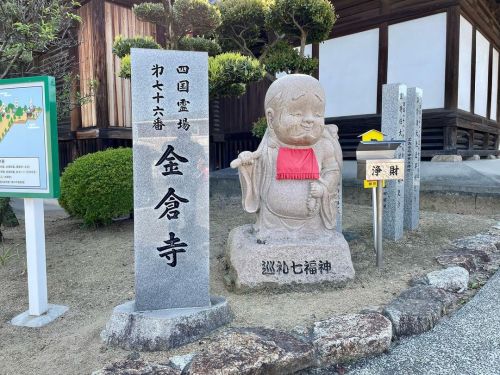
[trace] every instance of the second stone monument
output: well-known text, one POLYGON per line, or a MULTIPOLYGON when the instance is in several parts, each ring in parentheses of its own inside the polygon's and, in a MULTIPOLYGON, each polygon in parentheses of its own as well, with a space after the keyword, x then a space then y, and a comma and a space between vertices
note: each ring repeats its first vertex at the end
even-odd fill
POLYGON ((234 168, 238 168, 242 190, 242 203, 245 211, 256 214, 256 223, 235 228, 231 231, 228 241, 228 259, 230 266, 230 279, 236 290, 247 290, 303 284, 342 283, 352 279, 354 275, 349 246, 341 233, 337 232, 338 188, 341 179, 342 157, 336 125, 324 126, 325 94, 318 80, 307 75, 295 74, 278 79, 270 86, 265 98, 265 111, 268 128, 256 152, 244 151, 230 164, 234 168))

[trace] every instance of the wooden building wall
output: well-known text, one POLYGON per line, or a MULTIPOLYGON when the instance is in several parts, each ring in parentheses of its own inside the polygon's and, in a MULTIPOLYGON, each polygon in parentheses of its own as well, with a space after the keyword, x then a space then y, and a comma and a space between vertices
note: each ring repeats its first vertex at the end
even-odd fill
MULTIPOLYGON (((500 51, 500 20, 498 3, 492 0, 334 0, 333 2, 340 17, 331 34, 332 39, 358 34, 365 31, 376 30, 378 35, 374 92, 372 96, 374 101, 369 112, 352 115, 330 116, 326 122, 339 125, 342 148, 346 157, 353 157, 358 140, 357 135, 371 128, 380 128, 381 98, 382 85, 388 82, 389 48, 389 35, 394 26, 400 23, 440 14, 446 18, 444 76, 444 96, 442 108, 429 108, 424 111, 422 139, 424 157, 430 157, 438 153, 458 153, 466 156, 474 154, 486 155, 496 152, 500 130, 498 114, 496 121, 458 108, 459 40, 460 16, 464 17, 487 38, 490 44, 490 63, 495 49, 500 51)), ((101 82, 95 102, 82 108, 81 125, 71 122, 80 151, 103 148, 111 145, 130 142, 130 105, 129 82, 117 78, 118 62, 111 54, 111 44, 114 37, 120 33, 126 36, 141 35, 156 36, 156 28, 135 19, 130 8, 135 1, 131 0, 87 0, 80 11, 85 20, 80 31, 83 41, 79 48, 80 63, 82 80, 96 78, 101 82)), ((263 115, 263 100, 269 82, 263 81, 252 85, 242 98, 221 99, 210 104, 211 150, 211 169, 225 168, 238 153, 246 149, 255 149, 259 141, 250 134, 252 123, 263 115)), ((312 56, 321 57, 324 46, 312 45, 312 56)), ((489 83, 489 112, 491 112, 492 90, 493 84, 489 83)), ((320 81, 322 76, 322 66, 329 63, 320 60, 320 81)), ((491 67, 488 75, 490 82, 495 73, 491 67)), ((475 76, 471 66, 472 81, 475 76)), ((474 88, 470 89, 473 98, 474 88)))
POLYGON ((97 106, 101 104, 96 100, 83 106, 81 110, 81 124, 82 128, 96 127, 131 127, 131 111, 130 80, 119 78, 120 59, 112 54, 112 46, 115 38, 120 34, 124 37, 141 36, 151 36, 156 39, 156 26, 146 22, 139 21, 134 15, 130 8, 106 1, 102 2, 96 1, 91 1, 81 7, 78 12, 82 19, 82 24, 79 31, 79 71, 82 84, 81 89, 83 95, 89 92, 86 82, 97 78, 99 86, 106 86, 107 100, 107 124, 102 123, 103 119, 97 116, 97 106), (104 31, 99 36, 95 35, 95 31, 104 31), (104 62, 97 61, 103 58, 104 62), (106 77, 105 80, 98 77, 106 77))

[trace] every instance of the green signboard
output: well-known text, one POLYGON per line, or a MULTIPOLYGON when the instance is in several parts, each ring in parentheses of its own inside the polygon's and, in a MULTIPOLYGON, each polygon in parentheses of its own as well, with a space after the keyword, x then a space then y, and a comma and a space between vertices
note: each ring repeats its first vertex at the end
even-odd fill
POLYGON ((39 198, 58 198, 60 189, 59 174, 58 148, 55 81, 53 77, 31 77, 25 78, 0 80, 0 197, 39 198))

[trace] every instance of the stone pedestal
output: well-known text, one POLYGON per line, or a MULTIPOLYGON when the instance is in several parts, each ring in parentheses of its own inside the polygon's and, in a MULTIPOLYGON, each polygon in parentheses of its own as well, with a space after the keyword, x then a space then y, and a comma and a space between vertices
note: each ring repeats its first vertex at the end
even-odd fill
POLYGON ((342 234, 335 231, 330 231, 324 235, 299 238, 287 241, 286 239, 271 239, 262 244, 258 242, 253 231, 253 225, 249 224, 235 228, 230 232, 228 240, 227 256, 230 267, 230 278, 232 286, 238 291, 248 291, 262 289, 290 288, 324 284, 341 285, 354 278, 354 271, 351 259, 349 247, 342 234))
POLYGON ((102 340, 109 345, 118 346, 128 350, 151 351, 168 350, 198 340, 212 331, 230 322, 234 318, 225 298, 219 297, 211 297, 211 307, 168 309, 149 311, 136 311, 135 301, 131 301, 118 306, 114 309, 111 317, 101 335, 102 340))

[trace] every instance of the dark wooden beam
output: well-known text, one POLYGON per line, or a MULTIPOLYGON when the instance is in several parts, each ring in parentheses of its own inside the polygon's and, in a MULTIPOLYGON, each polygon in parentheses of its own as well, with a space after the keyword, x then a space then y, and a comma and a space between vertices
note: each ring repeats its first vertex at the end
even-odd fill
POLYGON ((472 31, 472 45, 471 50, 472 48, 471 55, 472 60, 471 63, 471 80, 470 101, 470 112, 474 114, 475 96, 475 84, 476 62, 476 28, 477 27, 473 26, 472 31))
POLYGON ((445 83, 445 108, 452 109, 456 109, 458 105, 459 60, 460 20, 460 11, 458 6, 447 9, 447 21, 446 44, 446 60, 445 83))
POLYGON ((378 71, 377 94, 377 113, 381 115, 382 107, 382 89, 383 85, 387 83, 388 56, 388 23, 383 23, 379 29, 379 44, 378 67, 378 71))
POLYGON ((490 42, 489 48, 488 69, 488 73, 487 104, 487 111, 486 116, 489 120, 491 114, 491 110, 492 90, 492 80, 493 74, 492 70, 493 66, 493 46, 490 42))
MULTIPOLYGON (((319 47, 319 43, 313 43, 312 46, 312 58, 314 58, 318 60, 319 62, 319 52, 320 48, 319 47)), ((318 67, 313 74, 313 76, 317 79, 319 79, 319 65, 318 67)))
POLYGON ((92 8, 92 36, 93 62, 94 78, 97 82, 94 99, 96 110, 97 126, 101 128, 105 128, 109 126, 108 98, 107 85, 107 73, 105 37, 105 1, 98 0, 94 0, 91 4, 92 8))

